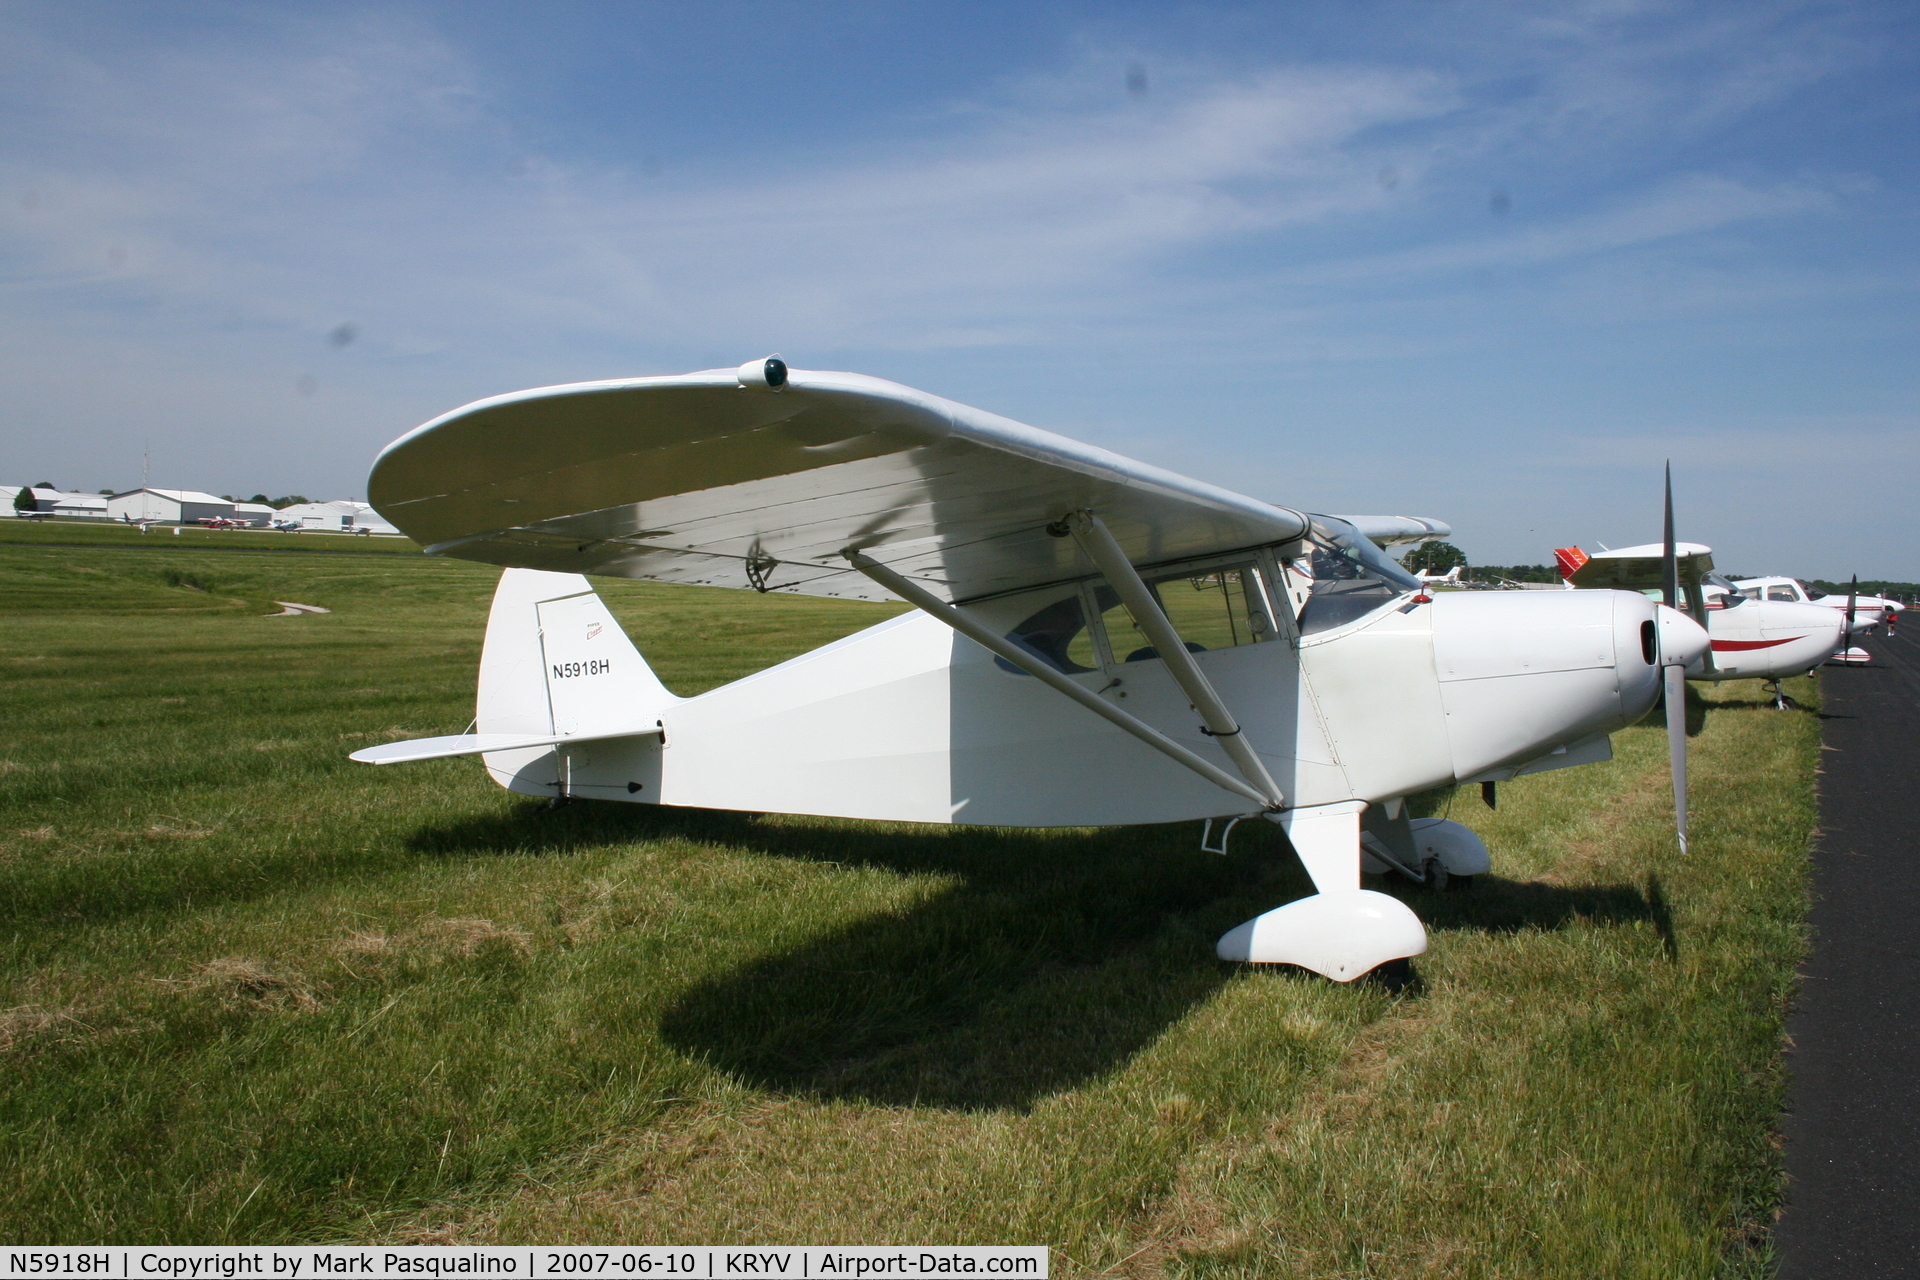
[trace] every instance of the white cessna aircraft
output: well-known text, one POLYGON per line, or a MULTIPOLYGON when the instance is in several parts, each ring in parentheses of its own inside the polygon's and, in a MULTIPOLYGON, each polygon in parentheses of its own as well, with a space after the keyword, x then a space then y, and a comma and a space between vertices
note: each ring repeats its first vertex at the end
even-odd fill
POLYGON ((1360 888, 1363 860, 1428 881, 1487 870, 1486 848, 1459 823, 1409 819, 1402 798, 1442 784, 1497 780, 1610 757, 1608 734, 1639 719, 1707 646, 1707 634, 1683 615, 1629 592, 1429 595, 1375 545, 1447 535, 1444 523, 1401 517, 1326 517, 1274 506, 896 384, 856 374, 792 370, 775 357, 733 369, 542 388, 481 400, 422 425, 382 452, 369 479, 370 502, 431 553, 503 565, 480 665, 476 733, 369 747, 352 758, 377 764, 477 753, 498 783, 522 794, 918 822, 1090 826, 1263 816, 1283 826, 1317 890, 1228 931, 1216 948, 1224 959, 1297 964, 1342 982, 1427 947, 1421 922, 1398 898, 1360 888), (668 693, 594 593, 585 574, 913 604, 916 610, 696 698, 668 693))
MULTIPOLYGON (((1841 611, 1798 602, 1748 597, 1725 579, 1714 576, 1711 549, 1701 544, 1675 543, 1675 561, 1681 607, 1692 617, 1705 619, 1711 647, 1686 668, 1687 679, 1713 681, 1758 678, 1769 682, 1777 708, 1787 705, 1778 681, 1815 670, 1842 649, 1845 620, 1841 611)), ((1661 543, 1587 553, 1576 547, 1554 549, 1562 577, 1574 587, 1650 591, 1661 589, 1665 548, 1661 543)))
POLYGON ((1729 585, 1747 600, 1804 603, 1847 615, 1849 635, 1872 634, 1889 615, 1898 614, 1900 602, 1877 596, 1848 593, 1825 593, 1809 587, 1797 579, 1776 576, 1733 581, 1729 585))

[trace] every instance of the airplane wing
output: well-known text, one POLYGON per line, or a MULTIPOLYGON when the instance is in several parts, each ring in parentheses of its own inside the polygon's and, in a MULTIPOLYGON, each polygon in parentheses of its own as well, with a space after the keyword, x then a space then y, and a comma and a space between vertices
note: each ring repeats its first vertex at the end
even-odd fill
MULTIPOLYGON (((855 546, 945 600, 963 601, 1091 574, 1074 538, 1051 535, 1047 526, 1075 509, 1096 509, 1136 563, 1154 563, 1291 540, 1308 529, 1307 516, 894 383, 851 373, 790 370, 778 388, 749 373, 730 369, 534 389, 478 401, 425 424, 384 449, 369 478, 369 501, 383 516, 434 553, 507 566, 861 599, 890 599, 885 589, 850 568, 842 552, 855 546)), ((1364 516, 1362 530, 1396 540, 1444 535, 1441 522, 1364 516)))
POLYGON ((1363 515, 1341 515, 1334 517, 1353 525, 1364 536, 1384 546, 1407 543, 1415 543, 1451 536, 1451 527, 1444 522, 1422 517, 1363 515))
MULTIPOLYGON (((1657 589, 1662 587, 1664 548, 1661 543, 1596 552, 1569 573, 1565 567, 1572 558, 1561 559, 1563 576, 1577 588, 1640 590, 1657 589)), ((1678 576, 1681 583, 1697 586, 1714 567, 1710 547, 1678 541, 1675 545, 1678 576)), ((1556 557, 1562 552, 1573 549, 1556 549, 1556 557)))

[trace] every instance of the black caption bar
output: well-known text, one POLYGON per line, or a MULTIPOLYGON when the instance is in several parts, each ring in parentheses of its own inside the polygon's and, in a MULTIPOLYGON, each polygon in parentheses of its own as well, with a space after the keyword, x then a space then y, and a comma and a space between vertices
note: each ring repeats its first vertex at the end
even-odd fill
POLYGON ((954 1277, 1048 1280, 1049 1250, 1038 1246, 926 1246, 768 1247, 663 1246, 629 1247, 569 1246, 312 1246, 0 1247, 0 1278, 53 1277, 106 1277, 172 1280, 333 1280, 340 1277, 414 1277, 513 1280, 561 1277, 644 1277, 648 1280, 904 1280, 954 1277))

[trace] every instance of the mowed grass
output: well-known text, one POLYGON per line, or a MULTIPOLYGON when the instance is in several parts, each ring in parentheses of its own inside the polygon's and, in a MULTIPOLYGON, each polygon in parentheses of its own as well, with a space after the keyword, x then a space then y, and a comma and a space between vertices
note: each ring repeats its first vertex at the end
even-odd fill
MULTIPOLYGON (((8 730, 1 751, 0 1233, 18 1242, 387 1240, 1050 1244, 1061 1274, 1216 1276, 1764 1275, 1777 1190, 1781 1023, 1803 937, 1817 721, 1767 709, 1751 683, 1710 690, 1693 708, 1694 854, 1675 854, 1658 720, 1617 736, 1615 761, 1505 784, 1497 814, 1466 792, 1424 798, 1489 839, 1496 874, 1446 896, 1383 882, 1428 920, 1433 946, 1401 980, 1338 985, 1296 971, 1240 969, 1211 958, 1220 931, 1308 890, 1274 830, 1241 828, 1227 859, 1197 852, 1197 826, 1029 832, 905 826, 583 803, 552 812, 496 790, 472 761, 372 769, 344 760, 357 744, 463 728, 494 572, 428 558, 0 546, 0 660, 8 730), (332 607, 328 616, 261 618, 273 598, 332 607)), ((710 687, 888 616, 880 606, 612 582, 602 592, 671 687, 710 687)))

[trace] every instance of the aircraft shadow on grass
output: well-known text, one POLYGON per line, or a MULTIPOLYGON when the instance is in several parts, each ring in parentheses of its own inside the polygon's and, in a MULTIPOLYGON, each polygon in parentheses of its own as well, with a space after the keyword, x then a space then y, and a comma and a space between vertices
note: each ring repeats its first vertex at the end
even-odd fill
MULTIPOLYGON (((761 1089, 883 1104, 1019 1110, 1107 1072, 1143 1050, 1240 970, 1213 957, 1214 938, 1284 896, 1306 896, 1312 888, 1275 827, 1236 835, 1230 858, 1196 852, 1193 825, 1035 833, 981 828, 820 827, 762 821, 749 813, 587 804, 531 819, 525 810, 416 833, 414 848, 442 853, 553 852, 660 837, 697 840, 782 858, 953 878, 959 882, 902 911, 868 916, 696 982, 665 1008, 659 1027, 668 1045, 761 1089)), ((1435 895, 1402 883, 1380 885, 1413 903, 1434 930, 1512 931, 1559 928, 1577 921, 1606 924, 1651 920, 1674 950, 1659 884, 1565 888, 1483 876, 1471 892, 1435 895)), ((1375 980, 1412 997, 1419 994, 1416 960, 1413 979, 1390 972, 1375 980)), ((1320 983, 1302 970, 1275 968, 1269 980, 1320 983)))

